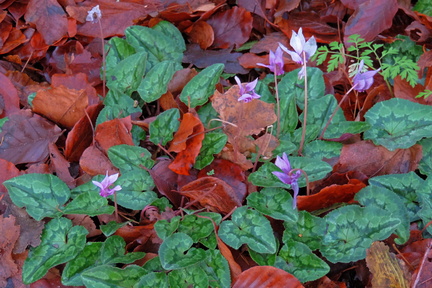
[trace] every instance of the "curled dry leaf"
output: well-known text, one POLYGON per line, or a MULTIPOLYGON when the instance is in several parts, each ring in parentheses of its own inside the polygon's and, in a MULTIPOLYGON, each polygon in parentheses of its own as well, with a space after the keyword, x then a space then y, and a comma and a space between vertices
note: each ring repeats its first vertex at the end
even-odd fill
POLYGON ((224 181, 214 177, 202 177, 182 187, 180 193, 188 197, 191 202, 198 204, 197 206, 208 208, 210 211, 227 214, 235 208, 241 206, 241 200, 237 198, 237 196, 233 188, 224 181))
POLYGON ((193 43, 199 44, 200 48, 205 50, 206 49, 212 45, 214 40, 214 34, 212 26, 207 23, 208 22, 202 21, 198 21, 194 23, 194 25, 190 28, 192 28, 188 34, 189 40, 193 43))
POLYGON ((340 185, 335 184, 326 187, 316 194, 308 196, 297 196, 297 206, 299 210, 305 210, 310 212, 329 207, 334 204, 339 203, 350 202, 354 197, 356 193, 366 186, 364 183, 359 180, 355 179, 350 179, 348 184, 340 185))
POLYGON ((170 169, 178 174, 185 175, 189 175, 189 171, 192 167, 200 151, 204 137, 204 127, 198 116, 193 115, 197 113, 185 113, 181 122, 178 130, 175 134, 170 146, 168 150, 171 152, 176 152, 178 153, 175 159, 169 166, 170 169))

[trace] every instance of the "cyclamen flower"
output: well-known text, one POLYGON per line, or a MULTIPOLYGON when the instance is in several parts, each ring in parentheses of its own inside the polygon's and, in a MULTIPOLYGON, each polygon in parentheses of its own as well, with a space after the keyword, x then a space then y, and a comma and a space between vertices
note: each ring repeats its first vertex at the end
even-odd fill
POLYGON ((275 162, 276 166, 282 170, 284 172, 280 172, 276 171, 271 173, 278 177, 280 181, 286 184, 290 185, 294 192, 293 199, 293 209, 295 209, 297 205, 297 198, 299 191, 298 179, 299 179, 301 175, 301 171, 297 170, 291 168, 291 165, 285 152, 282 157, 282 158, 278 156, 275 162))
POLYGON ((354 89, 360 92, 364 92, 366 90, 370 88, 374 81, 373 76, 380 71, 380 69, 364 72, 362 72, 364 64, 364 60, 361 60, 359 64, 358 69, 356 74, 353 78, 353 85, 354 83, 353 89, 354 89))
POLYGON ((98 23, 102 16, 101 11, 99 7, 99 5, 97 5, 91 9, 88 13, 87 18, 86 16, 86 21, 88 21, 94 23, 98 23))
POLYGON ((92 181, 92 182, 95 186, 99 187, 100 190, 99 195, 103 197, 107 197, 122 189, 120 185, 115 186, 115 187, 110 189, 109 187, 118 179, 119 174, 117 173, 110 176, 108 176, 108 171, 105 178, 101 181, 103 182, 92 181))
POLYGON ((284 74, 283 66, 284 66, 283 56, 283 52, 280 47, 278 47, 275 52, 271 51, 270 50, 269 57, 269 65, 266 65, 262 63, 257 63, 257 65, 261 66, 266 67, 277 76, 284 74))
POLYGON ((257 94, 254 90, 258 80, 258 78, 251 82, 246 84, 247 85, 242 85, 239 78, 235 75, 235 80, 240 89, 239 94, 241 95, 240 96, 237 101, 244 101, 244 103, 246 103, 252 101, 253 99, 257 99, 261 97, 261 96, 257 94))
POLYGON ((279 43, 280 48, 290 55, 293 61, 297 63, 302 65, 302 68, 298 75, 300 80, 304 77, 305 73, 305 64, 304 60, 308 61, 315 53, 317 49, 317 45, 314 36, 313 36, 306 42, 305 38, 302 33, 302 29, 301 27, 297 33, 292 30, 292 36, 290 40, 290 44, 294 51, 291 51, 286 47, 283 44, 279 43))

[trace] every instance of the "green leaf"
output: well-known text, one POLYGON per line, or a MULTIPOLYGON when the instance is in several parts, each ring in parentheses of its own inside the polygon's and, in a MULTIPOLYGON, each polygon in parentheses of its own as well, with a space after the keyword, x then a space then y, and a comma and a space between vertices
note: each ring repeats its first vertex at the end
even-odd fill
POLYGON ((97 118, 96 125, 98 125, 106 121, 115 119, 121 117, 125 117, 135 113, 141 113, 141 108, 135 105, 135 101, 128 95, 121 92, 116 89, 110 89, 104 99, 104 104, 105 106, 99 114, 97 118))
POLYGON ((313 215, 306 211, 298 211, 298 221, 285 221, 284 224, 285 229, 283 235, 282 241, 285 243, 289 243, 291 241, 300 242, 306 244, 310 249, 315 250, 321 248, 323 235, 326 233, 326 223, 324 219, 313 215))
POLYGON ((374 105, 371 109, 366 112, 365 116, 366 122, 370 124, 371 128, 364 133, 364 138, 372 140, 375 144, 384 146, 391 151, 399 148, 403 149, 411 147, 418 141, 424 137, 432 137, 432 107, 412 102, 408 100, 398 98, 394 98, 389 100, 380 102, 374 105))
POLYGON ((423 14, 425 14, 429 16, 432 16, 432 8, 429 1, 427 0, 419 0, 415 5, 413 8, 414 11, 417 11, 423 14))
POLYGON ((341 150, 344 144, 337 142, 319 140, 315 140, 306 144, 303 151, 303 155, 310 158, 321 159, 319 160, 329 159, 340 156, 341 150))
POLYGON ((298 220, 298 215, 297 210, 293 209, 293 199, 291 195, 286 190, 279 188, 264 188, 259 192, 255 192, 251 194, 247 197, 247 202, 250 207, 254 208, 263 214, 271 217, 275 219, 283 220, 288 221, 294 221, 294 222, 298 220))
POLYGON ((298 118, 299 118, 297 110, 296 98, 296 94, 292 92, 292 86, 291 86, 293 79, 290 77, 284 77, 278 85, 278 89, 280 97, 280 115, 284 115, 284 117, 281 117, 280 122, 281 127, 280 130, 282 134, 292 132, 297 128, 298 124, 298 118))
POLYGON ((270 222, 263 215, 256 211, 243 206, 236 209, 231 217, 232 220, 223 221, 220 225, 218 233, 220 238, 228 245, 238 250, 242 244, 247 244, 251 250, 261 253, 276 253, 276 242, 270 222))
POLYGON ((425 185, 425 181, 418 176, 415 172, 411 172, 404 174, 396 174, 377 176, 369 179, 369 183, 371 186, 382 187, 387 189, 393 192, 403 199, 403 204, 408 211, 408 221, 411 222, 417 221, 419 218, 417 214, 420 208, 418 204, 418 199, 417 192, 427 185, 425 185))
POLYGON ((108 71, 106 75, 107 79, 107 86, 111 89, 115 89, 129 95, 136 91, 140 83, 145 72, 147 59, 147 53, 143 52, 139 52, 130 56, 129 56, 123 60, 121 60, 112 72, 108 71))
POLYGON ((227 288, 231 287, 231 282, 230 271, 227 260, 221 254, 219 250, 207 250, 206 252, 208 256, 205 261, 201 263, 201 267, 203 268, 207 275, 209 279, 209 283, 210 287, 219 288, 227 288))
MULTIPOLYGON (((311 182, 323 179, 326 175, 332 171, 332 166, 325 162, 315 158, 303 157, 296 157, 290 156, 289 158, 291 165, 292 169, 301 169, 306 172, 308 176, 309 182, 311 182)), ((302 175, 298 181, 300 187, 305 187, 306 185, 305 177, 302 175)))
POLYGON ((152 67, 145 77, 141 82, 137 90, 143 100, 147 103, 149 103, 159 99, 167 90, 168 84, 177 70, 175 69, 177 68, 174 62, 170 61, 164 61, 159 63, 152 67))
POLYGON ((131 171, 138 170, 143 170, 143 168, 151 169, 154 165, 154 161, 150 152, 146 149, 142 147, 138 146, 134 146, 123 144, 114 146, 108 149, 108 156, 113 165, 120 169, 121 172, 124 173, 131 171))
MULTIPOLYGON (((122 190, 116 192, 116 199, 118 204, 126 208, 134 210, 141 210, 148 205, 150 205, 157 197, 155 192, 151 191, 154 187, 154 183, 152 178, 148 172, 144 170, 133 170, 125 173, 121 175, 115 184, 121 186, 122 190)), ((110 198, 114 200, 114 195, 110 196, 110 198)))
POLYGON ((132 55, 136 53, 135 49, 131 45, 130 46, 124 38, 114 37, 109 40, 107 45, 105 45, 106 59, 106 74, 113 75, 116 68, 119 62, 132 55))
POLYGON ((418 167, 418 168, 422 174, 427 175, 432 175, 432 138, 425 138, 427 139, 423 139, 418 143, 422 145, 422 149, 423 155, 418 167))
MULTIPOLYGON (((424 228, 425 226, 429 224, 432 218, 432 192, 431 194, 432 188, 432 183, 431 178, 427 178, 426 182, 425 180, 425 185, 421 186, 423 187, 417 191, 416 191, 418 196, 420 209, 417 214, 423 221, 424 228)), ((432 226, 430 225, 426 228, 431 235, 432 233, 432 226)))
POLYGON ((205 104, 208 100, 209 97, 213 94, 215 90, 215 86, 219 81, 220 76, 224 68, 224 64, 213 64, 203 70, 197 75, 190 80, 183 89, 180 95, 180 100, 187 105, 192 108, 205 104))
POLYGON ((82 286, 85 282, 81 275, 90 275, 94 273, 94 271, 99 271, 97 268, 102 266, 103 268, 112 267, 107 265, 113 265, 119 263, 128 264, 144 257, 145 253, 141 252, 134 252, 125 254, 125 240, 119 236, 111 236, 104 241, 106 242, 90 242, 85 247, 76 257, 67 264, 62 274, 62 283, 65 285, 82 286))
POLYGON ((289 189, 290 185, 282 183, 272 172, 277 171, 279 171, 279 168, 274 164, 270 162, 266 162, 255 172, 251 173, 248 178, 249 182, 256 186, 265 187, 279 187, 289 189))
POLYGON ((30 250, 27 258, 24 263, 22 275, 23 283, 28 284, 32 283, 43 277, 48 271, 51 268, 74 259, 77 255, 83 249, 86 242, 86 236, 89 232, 82 226, 76 226, 72 227, 72 221, 65 218, 59 218, 57 219, 53 219, 46 224, 41 236, 41 242, 39 246, 30 250))
POLYGON ((151 122, 149 126, 150 136, 149 140, 155 144, 158 145, 158 144, 165 145, 173 139, 173 133, 177 131, 179 127, 180 123, 178 119, 180 118, 180 114, 178 109, 174 108, 167 110, 158 115, 156 119, 152 122, 151 122))
POLYGON ((304 282, 313 281, 322 277, 326 275, 330 271, 330 267, 321 259, 313 253, 308 246, 302 243, 291 240, 284 245, 281 249, 278 255, 283 259, 288 262, 288 268, 287 272, 294 275, 299 281, 304 282))
POLYGON ((218 114, 216 110, 213 107, 211 102, 208 103, 199 108, 198 112, 197 112, 200 119, 206 129, 216 128, 216 127, 220 126, 221 123, 218 121, 211 121, 212 119, 216 119, 218 118, 218 114))
POLYGON ((388 238, 400 224, 400 220, 392 217, 384 210, 374 206, 370 207, 361 207, 352 205, 339 208, 330 212, 325 217, 328 226, 327 231, 323 239, 322 245, 320 250, 323 256, 333 263, 340 262, 346 263, 359 260, 364 259, 366 255, 366 251, 374 241, 379 241, 388 238))
POLYGON ((83 280, 83 284, 87 287, 98 288, 129 288, 136 284, 139 280, 146 272, 143 268, 139 266, 133 265, 128 266, 123 269, 118 268, 107 265, 103 265, 84 271, 81 276, 83 280))
POLYGON ((183 217, 177 230, 178 231, 186 234, 191 237, 194 243, 200 242, 200 240, 209 236, 213 233, 214 229, 212 222, 208 219, 199 217, 195 215, 187 215, 183 217))
POLYGON ((15 205, 21 207, 25 207, 28 214, 35 219, 39 221, 46 217, 54 218, 59 217, 64 213, 61 210, 70 197, 70 191, 67 185, 56 176, 49 174, 35 174, 37 173, 18 176, 4 182, 2 183, 8 190, 11 198, 15 205))
POLYGON ((118 229, 128 224, 128 222, 117 223, 116 221, 111 221, 104 225, 100 225, 100 229, 102 232, 106 237, 110 236, 115 233, 118 229))
POLYGON ((95 189, 93 191, 89 191, 82 193, 75 198, 64 208, 63 213, 66 214, 82 214, 92 216, 106 214, 110 215, 115 211, 114 207, 108 205, 107 199, 99 195, 99 191, 95 185, 95 189))
POLYGON ((272 254, 258 253, 251 249, 248 250, 250 256, 258 265, 263 266, 274 266, 275 264, 277 255, 276 254, 272 254))
MULTIPOLYGON (((298 75, 299 69, 286 73, 283 77, 278 86, 280 93, 280 100, 292 93, 295 98, 297 102, 298 107, 303 110, 304 108, 304 79, 300 80, 298 79, 298 75)), ((325 86, 324 82, 323 73, 319 68, 313 67, 307 67, 308 81, 308 100, 317 99, 323 97, 325 94, 325 86)))
POLYGON ((168 276, 163 272, 152 272, 145 275, 140 278, 139 282, 134 285, 133 288, 152 287, 165 288, 169 288, 168 280, 168 276))
POLYGON ((404 205, 403 199, 395 193, 383 187, 372 186, 368 186, 359 191, 355 196, 355 200, 359 202, 361 205, 369 207, 370 206, 375 206, 384 210, 393 218, 399 219, 400 223, 396 228, 394 233, 400 237, 395 239, 395 242, 400 245, 405 243, 409 239, 410 235, 410 221, 408 216, 408 212, 404 205))
POLYGON ((154 228, 159 238, 163 240, 170 236, 176 231, 179 226, 179 225, 181 218, 180 216, 175 216, 168 221, 169 220, 164 219, 159 220, 155 223, 154 228))
POLYGON ((194 165, 195 168, 199 170, 203 169, 206 166, 212 163, 214 159, 213 155, 219 153, 223 149, 229 137, 225 134, 220 132, 210 132, 206 133, 202 143, 202 147, 194 165))
POLYGON ((125 31, 126 41, 138 51, 144 51, 148 53, 148 64, 147 71, 155 65, 160 62, 168 60, 180 64, 182 60, 185 49, 185 44, 178 29, 172 24, 166 21, 162 21, 152 28, 140 26, 130 26, 125 31))
POLYGON ((209 281, 208 277, 205 272, 201 267, 197 265, 193 265, 185 268, 173 271, 168 274, 168 280, 171 287, 186 288, 192 287, 201 288, 209 288, 209 281))
POLYGON ((164 240, 159 249, 159 255, 162 266, 165 270, 172 270, 184 268, 195 264, 205 259, 207 256, 204 250, 197 248, 191 248, 193 244, 193 241, 191 237, 184 233, 175 233, 164 240))

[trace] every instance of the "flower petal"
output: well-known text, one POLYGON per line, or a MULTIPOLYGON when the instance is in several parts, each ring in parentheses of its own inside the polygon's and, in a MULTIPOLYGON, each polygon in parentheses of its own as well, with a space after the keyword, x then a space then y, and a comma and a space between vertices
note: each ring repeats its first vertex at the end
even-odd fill
POLYGON ((245 90, 246 94, 248 92, 252 92, 255 87, 257 84, 258 79, 257 77, 254 81, 250 82, 245 85, 245 90))
POLYGON ((271 173, 278 177, 279 180, 284 183, 290 185, 292 181, 291 177, 290 177, 285 173, 280 172, 276 171, 275 171, 271 173))
POLYGON ((306 54, 306 59, 309 60, 315 53, 317 49, 316 39, 315 39, 313 35, 305 44, 304 47, 304 51, 306 54))

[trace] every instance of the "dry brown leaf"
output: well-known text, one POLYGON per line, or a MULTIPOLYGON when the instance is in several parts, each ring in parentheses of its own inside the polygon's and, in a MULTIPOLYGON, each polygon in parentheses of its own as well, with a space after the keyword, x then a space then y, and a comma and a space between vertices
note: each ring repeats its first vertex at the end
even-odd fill
POLYGON ((384 287, 393 288, 406 288, 410 287, 409 282, 410 276, 406 267, 396 258, 394 254, 389 252, 389 248, 383 243, 378 241, 373 243, 367 251, 366 262, 368 267, 373 275, 372 282, 372 288, 380 288, 384 287))

